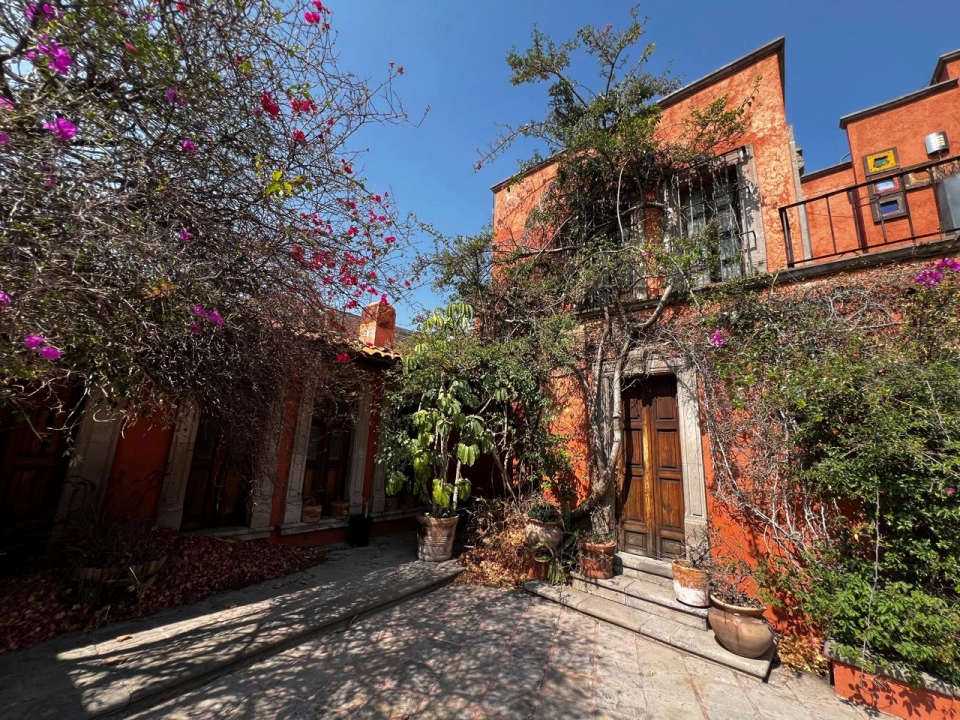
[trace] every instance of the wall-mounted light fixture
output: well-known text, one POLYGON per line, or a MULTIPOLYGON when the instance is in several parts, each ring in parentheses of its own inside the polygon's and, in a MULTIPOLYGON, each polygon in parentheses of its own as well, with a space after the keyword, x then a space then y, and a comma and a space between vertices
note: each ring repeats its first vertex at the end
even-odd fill
POLYGON ((928 155, 936 155, 948 151, 949 147, 947 134, 941 130, 927 135, 924 139, 925 148, 928 155))

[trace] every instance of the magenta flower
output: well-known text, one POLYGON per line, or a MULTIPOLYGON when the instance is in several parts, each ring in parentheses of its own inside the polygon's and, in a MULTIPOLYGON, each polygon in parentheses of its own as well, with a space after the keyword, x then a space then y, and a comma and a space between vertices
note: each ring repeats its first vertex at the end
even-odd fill
POLYGON ((70 67, 74 62, 68 51, 64 48, 59 46, 55 41, 47 39, 46 36, 41 36, 43 41, 38 46, 39 52, 48 57, 48 69, 53 72, 56 72, 62 75, 67 75, 70 67))
POLYGON ((935 269, 941 271, 948 270, 955 273, 960 271, 960 260, 953 258, 946 258, 941 260, 936 264, 935 269))
POLYGON ((196 144, 189 140, 184 140, 182 144, 182 149, 189 153, 194 153, 198 150, 196 144))
POLYGON ((182 105, 185 104, 185 100, 181 94, 177 90, 173 88, 169 88, 166 92, 165 96, 167 101, 172 104, 182 105))
POLYGON ((58 359, 62 356, 61 350, 53 346, 47 345, 40 350, 40 354, 43 359, 50 361, 54 361, 58 359))
POLYGON ((913 278, 916 283, 925 285, 929 287, 935 287, 943 280, 943 273, 933 268, 926 268, 913 278))
POLYGON ((41 19, 45 21, 58 16, 59 14, 57 9, 48 4, 39 5, 36 3, 31 3, 26 5, 25 12, 27 19, 32 21, 34 17, 37 13, 41 14, 41 19))
POLYGON ((14 107, 11 101, 5 98, 0 97, 0 110, 10 112, 14 111, 14 107))
POLYGON ((182 228, 179 233, 179 237, 181 241, 185 242, 191 239, 193 236, 186 228, 182 228))
POLYGON ((194 315, 203 316, 207 315, 202 305, 200 305, 193 306, 193 311, 194 315))
POLYGON ((46 338, 32 333, 24 339, 23 344, 27 349, 35 350, 42 344, 46 343, 46 338))
POLYGON ((9 306, 12 302, 10 295, 5 292, 0 291, 0 307, 9 306))
POLYGON ((218 311, 217 308, 213 308, 207 315, 208 319, 215 325, 219 328, 223 327, 224 322, 222 317, 218 311))
POLYGON ((316 12, 304 12, 304 18, 307 24, 313 25, 321 22, 322 18, 320 14, 316 12))
POLYGON ((956 488, 951 486, 951 487, 946 488, 946 491, 948 495, 952 495, 956 493, 956 488))
POLYGON ((43 180, 43 184, 48 187, 53 187, 56 182, 56 178, 53 176, 48 176, 43 180))
POLYGON ((43 128, 52 132, 59 139, 65 141, 72 139, 77 133, 77 126, 65 118, 58 118, 53 122, 44 122, 43 128))
POLYGON ((8 134, 4 132, 0 132, 0 146, 8 144, 10 142, 10 138, 8 134))
POLYGON ((728 344, 729 340, 729 335, 724 329, 716 329, 711 335, 709 341, 712 346, 723 346, 728 344))
POLYGON ((191 333, 195 335, 199 334, 201 329, 199 324, 195 322, 191 324, 190 328, 189 328, 191 333))

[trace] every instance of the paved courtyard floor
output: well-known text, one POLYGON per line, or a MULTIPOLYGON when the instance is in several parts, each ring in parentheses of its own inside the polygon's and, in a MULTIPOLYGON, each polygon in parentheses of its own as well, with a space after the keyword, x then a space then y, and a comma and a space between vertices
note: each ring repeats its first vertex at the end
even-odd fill
POLYGON ((739 720, 750 718, 777 720, 840 720, 872 717, 866 711, 838 700, 824 681, 776 669, 767 684, 644 639, 615 626, 594 620, 545 600, 516 592, 463 586, 442 588, 362 619, 346 629, 315 636, 295 646, 242 665, 194 689, 160 701, 153 707, 116 716, 136 720, 203 718, 306 720, 316 718, 535 718, 558 720, 587 718, 681 720, 739 720))

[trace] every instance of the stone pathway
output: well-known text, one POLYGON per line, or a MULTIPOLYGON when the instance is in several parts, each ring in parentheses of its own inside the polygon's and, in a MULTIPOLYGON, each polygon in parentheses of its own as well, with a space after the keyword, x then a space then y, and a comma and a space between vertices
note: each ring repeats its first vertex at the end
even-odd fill
POLYGON ((643 720, 748 720, 842 720, 872 717, 865 711, 836 699, 826 682, 775 669, 768 684, 671 649, 604 622, 594 620, 543 599, 520 593, 473 587, 447 587, 362 619, 346 629, 325 633, 221 675, 203 686, 170 698, 152 708, 122 715, 129 720, 206 718, 306 720, 316 718, 415 718, 419 719, 508 718, 643 720))
POLYGON ((182 691, 184 684, 209 679, 243 661, 278 651, 325 628, 331 628, 448 582, 461 571, 454 563, 430 564, 416 561, 415 536, 411 533, 373 539, 369 548, 332 548, 327 562, 305 571, 239 590, 220 594, 194 605, 169 609, 151 617, 107 627, 90 634, 72 633, 25 650, 0 656, 0 716, 6 719, 90 718, 121 710, 138 701, 152 702, 157 694, 182 691))

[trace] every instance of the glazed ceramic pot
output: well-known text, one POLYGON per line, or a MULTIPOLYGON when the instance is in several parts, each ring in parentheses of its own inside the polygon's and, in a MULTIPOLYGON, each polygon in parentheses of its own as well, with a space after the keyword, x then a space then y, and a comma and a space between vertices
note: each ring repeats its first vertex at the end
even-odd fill
POLYGON ((580 571, 584 576, 594 579, 608 579, 613 577, 613 563, 616 547, 616 543, 612 540, 606 543, 600 544, 585 542, 581 551, 580 562, 580 571))
POLYGON ((723 602, 711 595, 712 606, 708 614, 708 621, 721 645, 732 653, 745 657, 754 658, 762 656, 768 651, 774 641, 774 632, 763 618, 764 608, 755 608, 732 605, 723 602))
POLYGON ((447 518, 435 518, 424 515, 417 516, 418 528, 417 546, 419 559, 428 562, 442 562, 451 558, 454 537, 459 516, 455 516, 447 518))
POLYGON ((679 602, 694 607, 706 607, 710 606, 709 577, 706 570, 691 567, 687 560, 675 560, 672 564, 672 572, 674 593, 679 602))

